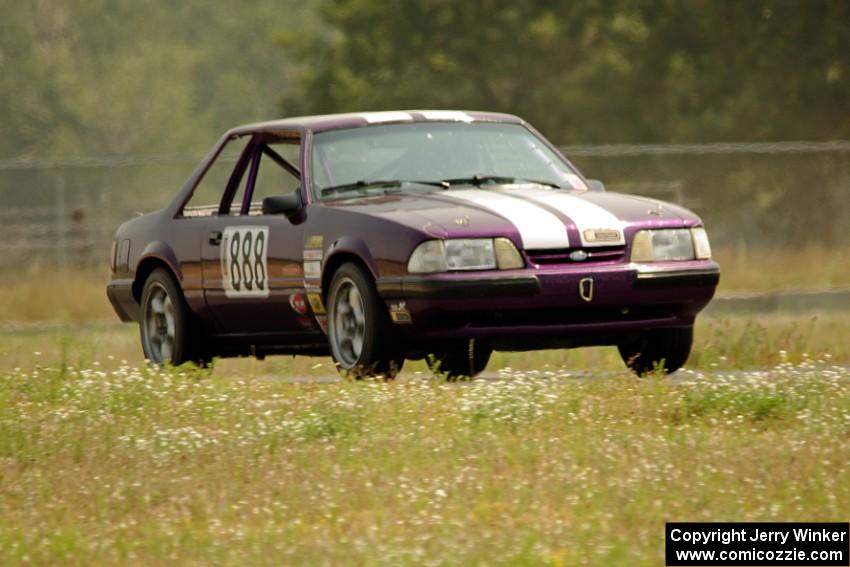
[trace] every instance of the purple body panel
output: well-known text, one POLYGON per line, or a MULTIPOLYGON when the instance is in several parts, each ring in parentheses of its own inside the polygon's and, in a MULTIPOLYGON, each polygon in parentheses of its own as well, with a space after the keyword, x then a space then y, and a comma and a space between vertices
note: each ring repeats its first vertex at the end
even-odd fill
MULTIPOLYGON (((537 279, 539 290, 481 297, 428 297, 405 299, 406 306, 417 325, 401 329, 410 339, 482 338, 498 339, 494 343, 499 350, 522 350, 540 348, 541 343, 556 346, 574 346, 616 344, 616 333, 666 327, 679 327, 692 325, 697 314, 713 297, 715 282, 709 277, 704 280, 671 282, 653 287, 640 288, 637 282, 638 267, 613 263, 518 271, 516 277, 527 275, 537 279), (592 302, 583 301, 579 293, 579 281, 590 276, 594 281, 594 294, 592 302)), ((717 268, 712 261, 697 261, 685 266, 677 265, 676 270, 699 270, 709 274, 717 268)), ((441 276, 445 280, 454 280, 462 278, 441 276)))
MULTIPOLYGON (((437 345, 457 339, 484 338, 500 351, 619 343, 634 333, 662 327, 687 327, 714 295, 720 269, 711 259, 638 265, 629 262, 633 233, 646 228, 682 228, 702 226, 698 216, 680 207, 640 197, 597 191, 564 191, 605 210, 620 221, 626 245, 589 249, 590 257, 582 261, 568 260, 568 250, 528 250, 515 223, 487 207, 457 201, 450 190, 314 201, 310 192, 310 146, 314 132, 332 129, 369 127, 368 115, 352 114, 296 118, 241 126, 224 135, 165 209, 128 221, 117 230, 116 241, 131 241, 125 267, 113 258, 113 273, 107 294, 122 321, 138 320, 140 295, 146 276, 157 266, 171 271, 180 284, 189 306, 222 356, 266 352, 321 354, 328 351, 321 308, 306 315, 296 313, 289 298, 312 291, 326 296, 334 268, 349 260, 366 266, 390 312, 402 310, 409 316, 394 326, 406 340, 408 356, 421 356, 437 345), (180 213, 204 173, 230 139, 247 136, 257 139, 282 135, 299 138, 302 150, 299 164, 303 210, 291 219, 283 215, 184 217, 180 213), (526 262, 524 269, 441 273, 429 275, 409 274, 406 265, 415 246, 429 239, 503 237, 512 240, 526 262), (268 296, 232 299, 224 289, 221 250, 211 236, 231 227, 268 227, 268 296), (308 271, 308 260, 315 257, 320 264, 320 274, 308 271)), ((557 153, 555 148, 521 119, 505 114, 467 112, 474 121, 505 122, 523 125, 557 153)), ((562 222, 572 250, 580 241, 580 229, 567 212, 551 211, 562 222)), ((503 195, 522 196, 522 186, 488 186, 503 195)), ((407 111, 411 121, 426 121, 424 111, 407 111)))

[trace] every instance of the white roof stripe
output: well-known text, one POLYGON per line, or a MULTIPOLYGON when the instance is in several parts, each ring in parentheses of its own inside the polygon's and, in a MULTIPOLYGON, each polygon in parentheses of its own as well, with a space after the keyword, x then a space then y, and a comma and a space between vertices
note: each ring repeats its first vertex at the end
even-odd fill
POLYGON ((370 123, 394 122, 405 121, 413 121, 413 116, 407 112, 389 111, 383 112, 370 112, 358 113, 357 115, 363 118, 370 123))
POLYGON ((438 110, 428 110, 426 111, 421 111, 422 116, 429 120, 441 120, 450 121, 469 122, 473 122, 474 118, 462 111, 438 110))

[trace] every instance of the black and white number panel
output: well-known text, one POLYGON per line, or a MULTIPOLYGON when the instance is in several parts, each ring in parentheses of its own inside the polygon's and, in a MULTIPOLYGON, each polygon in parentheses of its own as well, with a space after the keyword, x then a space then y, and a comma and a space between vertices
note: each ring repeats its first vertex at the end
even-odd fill
POLYGON ((249 226, 235 227, 231 226, 224 229, 222 234, 221 251, 221 262, 223 282, 226 298, 269 297, 267 261, 269 230, 268 226, 249 226))

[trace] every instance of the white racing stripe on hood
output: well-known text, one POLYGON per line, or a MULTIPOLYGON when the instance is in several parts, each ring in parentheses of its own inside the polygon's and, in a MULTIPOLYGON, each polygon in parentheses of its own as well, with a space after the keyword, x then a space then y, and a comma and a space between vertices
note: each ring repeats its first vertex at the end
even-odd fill
POLYGON ((546 205, 560 212, 573 221, 579 232, 583 246, 604 246, 625 245, 624 230, 625 223, 605 208, 562 190, 531 189, 524 188, 505 192, 516 197, 546 205), (588 242, 585 237, 585 230, 618 230, 619 237, 616 241, 612 240, 597 242, 588 242))
POLYGON ((441 195, 471 203, 487 209, 503 217, 512 223, 519 232, 525 249, 541 249, 564 248, 570 247, 566 226, 557 216, 537 205, 521 198, 498 192, 478 189, 449 190, 441 195))

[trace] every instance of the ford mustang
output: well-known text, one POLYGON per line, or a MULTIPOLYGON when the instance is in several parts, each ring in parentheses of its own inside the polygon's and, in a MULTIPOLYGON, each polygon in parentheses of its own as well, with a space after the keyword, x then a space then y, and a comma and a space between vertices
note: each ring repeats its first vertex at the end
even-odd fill
POLYGON ((559 150, 521 118, 506 114, 437 110, 342 114, 291 118, 236 127, 222 136, 166 208, 125 222, 118 230, 113 245, 108 297, 121 320, 138 322, 145 357, 153 364, 207 363, 214 357, 279 354, 331 355, 342 373, 355 377, 378 375, 391 379, 408 359, 426 359, 431 367, 449 377, 473 376, 484 370, 493 350, 513 351, 615 344, 627 366, 639 374, 655 370, 674 371, 684 365, 692 348, 694 318, 712 298, 720 277, 701 218, 682 207, 638 196, 606 192, 600 182, 586 179, 559 150))

